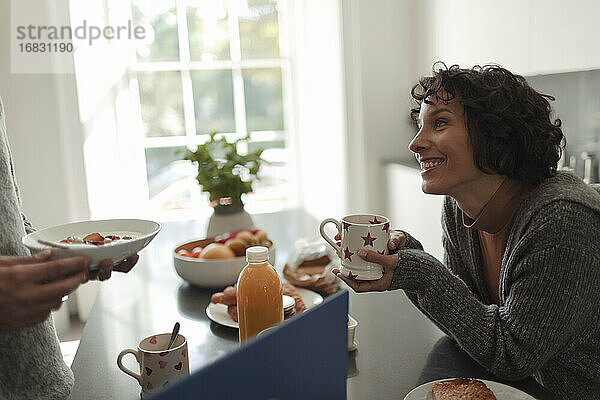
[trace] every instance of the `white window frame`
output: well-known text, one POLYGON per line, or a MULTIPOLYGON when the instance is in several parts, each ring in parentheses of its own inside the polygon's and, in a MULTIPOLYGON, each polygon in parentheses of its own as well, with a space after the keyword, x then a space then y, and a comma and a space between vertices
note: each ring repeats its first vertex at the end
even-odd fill
MULTIPOLYGON (((137 76, 137 72, 170 71, 181 72, 185 136, 145 137, 143 131, 141 135, 143 149, 152 148, 179 147, 184 146, 191 150, 195 150, 196 146, 209 140, 209 134, 197 134, 192 83, 190 71, 205 70, 232 70, 233 89, 235 132, 219 132, 231 140, 244 137, 249 133, 250 140, 263 141, 284 141, 288 150, 293 142, 293 136, 292 74, 289 50, 290 28, 287 0, 278 0, 278 18, 280 53, 279 58, 263 59, 242 59, 239 31, 239 16, 236 12, 236 7, 228 7, 229 40, 231 60, 203 61, 192 61, 190 58, 186 8, 185 0, 176 0, 176 12, 180 61, 137 61, 128 66, 129 86, 136 104, 139 121, 138 126, 142 127, 141 114, 141 106, 137 76), (283 130, 247 131, 244 85, 242 70, 260 68, 281 68, 283 112, 283 130)), ((153 216, 159 220, 187 218, 191 216, 209 215, 212 210, 206 203, 207 194, 202 193, 194 177, 190 177, 191 201, 192 207, 180 210, 163 210, 153 216)), ((292 151, 289 151, 290 157, 286 162, 288 173, 288 180, 290 189, 294 185, 296 169, 292 151)), ((292 189, 287 195, 287 201, 278 209, 295 207, 298 202, 296 191, 292 189)), ((144 155, 144 166, 138 170, 145 175, 138 177, 147 183, 146 159, 144 155)), ((145 201, 150 202, 149 189, 145 201)), ((268 211, 259 208, 255 211, 268 211)), ((240 151, 247 150, 240 147, 240 151)))

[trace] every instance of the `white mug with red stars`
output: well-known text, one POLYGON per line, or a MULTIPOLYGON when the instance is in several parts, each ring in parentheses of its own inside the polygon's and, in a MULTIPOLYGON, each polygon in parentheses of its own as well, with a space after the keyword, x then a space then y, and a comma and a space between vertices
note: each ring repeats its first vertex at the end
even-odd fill
POLYGON ((371 250, 382 254, 387 254, 387 245, 390 235, 390 223, 388 218, 383 216, 370 214, 360 214, 358 215, 350 215, 342 218, 341 222, 332 218, 328 218, 321 222, 320 227, 320 232, 323 237, 335 250, 340 258, 342 266, 340 272, 345 276, 358 280, 375 280, 380 279, 383 275, 383 267, 376 263, 371 263, 364 260, 358 256, 357 252, 361 249, 371 250), (336 225, 338 233, 341 237, 341 247, 326 234, 324 229, 327 223, 332 223, 336 225))
POLYGON ((142 387, 141 396, 148 395, 154 390, 157 390, 177 380, 185 377, 189 375, 189 367, 187 341, 183 335, 178 334, 171 348, 167 350, 171 334, 166 332, 165 334, 152 335, 140 341, 137 350, 129 349, 124 350, 117 356, 117 365, 122 371, 136 379, 142 387), (140 367, 140 373, 138 374, 130 370, 123 365, 122 360, 123 356, 129 353, 134 355, 140 367))

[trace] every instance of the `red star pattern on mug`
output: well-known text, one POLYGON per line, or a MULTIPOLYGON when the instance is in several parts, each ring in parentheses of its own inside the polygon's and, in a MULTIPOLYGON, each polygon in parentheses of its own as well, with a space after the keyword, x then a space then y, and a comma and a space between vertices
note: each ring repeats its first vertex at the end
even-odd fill
POLYGON ((344 249, 345 257, 343 258, 350 260, 348 261, 352 262, 351 256, 355 254, 350 251, 349 250, 347 246, 345 250, 344 249))
POLYGON ((344 222, 342 222, 343 230, 347 232, 349 231, 349 228, 350 224, 346 222, 342 221, 344 222))
POLYGON ((378 224, 383 222, 384 221, 379 221, 377 218, 377 216, 374 216, 374 220, 373 221, 369 221, 369 223, 374 224, 378 224))
POLYGON ((356 279, 358 275, 359 274, 353 275, 351 271, 349 271, 348 276, 348 278, 356 280, 356 279))
POLYGON ((382 231, 385 231, 389 233, 389 222, 387 223, 385 223, 382 228, 382 231))
POLYGON ((368 232, 367 236, 363 237, 361 235, 361 237, 364 241, 364 246, 369 246, 373 247, 373 245, 374 241, 378 238, 374 238, 370 236, 370 232, 368 232))

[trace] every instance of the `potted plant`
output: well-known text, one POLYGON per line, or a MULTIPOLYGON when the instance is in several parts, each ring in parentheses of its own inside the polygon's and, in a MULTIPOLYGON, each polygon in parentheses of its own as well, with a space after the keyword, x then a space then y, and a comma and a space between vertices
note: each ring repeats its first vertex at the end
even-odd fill
POLYGON ((198 172, 196 178, 203 191, 209 193, 210 204, 214 209, 216 214, 228 214, 243 211, 242 195, 251 192, 253 180, 259 179, 257 175, 262 164, 266 162, 261 156, 263 149, 242 155, 237 152, 237 143, 250 141, 247 136, 230 143, 223 137, 216 139, 217 131, 210 134, 210 140, 203 144, 199 145, 195 151, 187 150, 184 159, 197 163, 198 172))

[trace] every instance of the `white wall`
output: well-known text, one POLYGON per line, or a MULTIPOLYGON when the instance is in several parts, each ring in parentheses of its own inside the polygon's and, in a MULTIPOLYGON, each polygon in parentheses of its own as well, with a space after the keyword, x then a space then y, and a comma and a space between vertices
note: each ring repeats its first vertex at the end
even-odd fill
POLYGON ((414 132, 409 120, 410 90, 419 75, 417 71, 418 61, 416 55, 418 38, 413 26, 418 4, 410 0, 376 0, 370 1, 342 0, 344 20, 343 28, 345 51, 349 154, 347 166, 349 178, 349 212, 367 211, 385 213, 386 184, 384 171, 384 160, 395 160, 408 157, 406 148, 414 132), (357 186, 362 187, 361 193, 356 190, 357 186))
MULTIPOLYGON (((11 74, 10 67, 9 52, 11 28, 9 1, 2 1, 0 7, 0 91, 6 110, 6 124, 22 200, 23 210, 34 225, 39 228, 55 225, 77 219, 84 219, 88 216, 86 191, 82 156, 77 157, 78 152, 72 150, 82 140, 78 116, 75 82, 73 75, 31 74, 11 74)), ((45 2, 40 2, 40 7, 30 12, 46 13, 45 2)))
POLYGON ((295 148, 296 174, 299 204, 319 220, 328 217, 339 217, 344 215, 347 209, 346 176, 345 168, 347 155, 346 130, 345 122, 346 112, 344 98, 344 71, 343 44, 341 32, 342 21, 340 0, 304 0, 289 2, 294 16, 291 22, 293 36, 291 40, 291 63, 294 73, 294 103, 292 139, 295 148))

